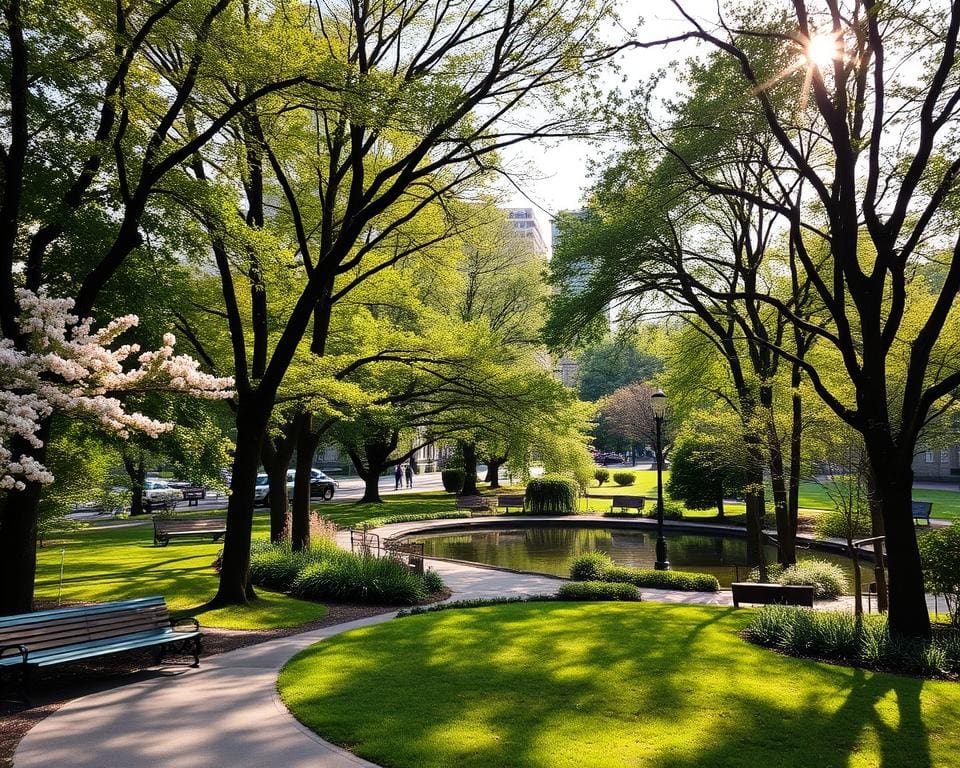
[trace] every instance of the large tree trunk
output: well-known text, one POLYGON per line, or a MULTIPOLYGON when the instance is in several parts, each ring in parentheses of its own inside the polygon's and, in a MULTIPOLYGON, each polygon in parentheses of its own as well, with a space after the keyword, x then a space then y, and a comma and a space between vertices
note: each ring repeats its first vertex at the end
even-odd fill
MULTIPOLYGON (((877 598, 877 609, 881 614, 888 610, 888 601, 887 582, 885 568, 884 545, 882 541, 875 541, 873 545, 874 559, 874 570, 877 598)), ((871 516, 872 534, 874 538, 884 536, 883 519, 872 470, 868 467, 866 473, 866 481, 868 493, 868 503, 871 516)))
POLYGON ((123 463, 131 484, 131 516, 135 516, 144 514, 144 508, 143 497, 145 482, 145 467, 143 455, 141 451, 136 462, 131 456, 123 455, 123 463))
POLYGON ((291 543, 294 551, 301 551, 310 547, 311 477, 313 459, 320 436, 312 433, 312 414, 306 413, 297 417, 296 467, 292 516, 292 528, 291 543))
POLYGON ((884 530, 889 578, 888 591, 889 626, 891 633, 903 637, 924 639, 929 637, 931 629, 915 527, 911 510, 913 475, 908 456, 877 448, 877 441, 865 435, 884 530))
POLYGON ((796 525, 791 525, 785 466, 781 441, 773 413, 773 400, 772 389, 764 386, 761 391, 761 398, 766 422, 768 459, 771 478, 771 483, 774 505, 778 547, 778 562, 785 567, 796 563, 796 525))
POLYGON ((791 382, 793 387, 792 404, 792 417, 790 435, 790 448, 787 497, 787 512, 790 526, 794 536, 794 548, 799 521, 799 495, 801 472, 802 412, 802 401, 799 393, 800 379, 800 371, 799 366, 795 364, 791 382))
POLYGON ((239 393, 236 415, 237 434, 230 494, 227 511, 227 526, 228 534, 225 539, 218 591, 212 603, 216 605, 243 605, 255 596, 249 581, 249 566, 254 504, 254 491, 261 453, 261 448, 272 408, 272 399, 260 393, 239 393))
POLYGON ((499 488, 499 471, 503 464, 506 460, 506 456, 489 457, 487 464, 487 473, 485 479, 490 488, 499 488))
POLYGON ((280 543, 290 534, 289 523, 289 509, 287 487, 287 475, 294 448, 294 441, 291 436, 292 425, 285 423, 282 436, 276 439, 266 434, 262 446, 262 462, 268 476, 268 504, 270 511, 271 539, 272 543, 280 543))
MULTIPOLYGON (((28 482, 22 491, 13 490, 6 492, 0 520, 0 616, 33 611, 39 505, 43 486, 28 482)), ((33 448, 17 437, 12 438, 10 446, 13 455, 29 454, 41 463, 45 463, 51 424, 48 419, 42 422, 37 435, 43 442, 42 448, 33 448)))
POLYGON ((461 440, 459 441, 463 458, 465 476, 463 489, 461 491, 461 496, 474 496, 478 494, 477 483, 477 463, 476 448, 475 443, 461 440))

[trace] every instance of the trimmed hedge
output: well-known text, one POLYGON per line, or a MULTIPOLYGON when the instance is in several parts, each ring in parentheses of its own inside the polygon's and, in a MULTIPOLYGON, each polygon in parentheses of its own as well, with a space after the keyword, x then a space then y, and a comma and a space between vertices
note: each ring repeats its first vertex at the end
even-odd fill
POLYGON ((630 486, 634 484, 636 480, 636 475, 632 472, 618 471, 613 473, 613 481, 620 486, 630 486))
POLYGON ((445 491, 449 493, 458 494, 463 488, 466 476, 464 469, 451 468, 453 469, 445 469, 441 471, 442 484, 445 491))
POLYGON ((471 517, 470 511, 450 511, 452 512, 396 514, 373 518, 363 521, 363 525, 369 529, 376 528, 381 526, 395 523, 412 522, 439 519, 454 519, 467 518, 471 517))
POLYGON ((545 476, 531 479, 526 485, 526 496, 527 514, 576 514, 579 496, 579 487, 576 481, 568 478, 551 476, 545 476))
POLYGON ((719 590, 719 583, 715 577, 709 574, 682 571, 643 569, 616 565, 609 556, 603 553, 593 552, 578 556, 571 564, 571 578, 577 581, 598 581, 631 584, 638 587, 692 591, 715 592, 719 590))
POLYGON ((382 605, 409 605, 422 601, 430 594, 440 591, 445 587, 437 572, 429 571, 423 577, 411 572, 403 563, 387 558, 366 557, 339 549, 333 542, 324 540, 301 552, 292 552, 287 544, 257 543, 251 550, 250 577, 253 584, 271 589, 289 592, 297 596, 318 601, 338 601, 382 605))
POLYGON ((764 606, 756 612, 744 635, 753 642, 794 656, 809 657, 845 662, 880 670, 937 677, 960 674, 960 631, 937 631, 930 642, 900 640, 890 635, 886 616, 874 615, 862 616, 859 622, 852 613, 780 606, 764 606))
POLYGON ((598 486, 602 486, 604 482, 608 481, 610 477, 610 473, 608 469, 599 468, 594 471, 594 478, 597 482, 598 486))
POLYGON ((583 601, 641 601, 641 596, 639 590, 636 586, 626 583, 614 583, 602 581, 578 581, 561 585, 556 594, 558 600, 583 601))

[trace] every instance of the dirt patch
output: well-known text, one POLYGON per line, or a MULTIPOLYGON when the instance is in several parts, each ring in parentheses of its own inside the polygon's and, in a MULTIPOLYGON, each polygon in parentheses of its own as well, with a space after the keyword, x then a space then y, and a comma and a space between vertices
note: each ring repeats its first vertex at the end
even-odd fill
MULTIPOLYGON (((73 699, 86 695, 161 676, 162 672, 153 666, 155 658, 153 649, 144 649, 62 666, 42 671, 30 682, 31 706, 8 700, 0 701, 0 768, 10 768, 13 764, 13 754, 21 738, 37 723, 73 699)), ((272 630, 245 631, 204 628, 203 658, 274 639, 360 619, 396 610, 392 607, 374 606, 329 605, 327 614, 321 619, 296 627, 272 630)), ((191 657, 166 657, 164 663, 192 663, 191 657)))

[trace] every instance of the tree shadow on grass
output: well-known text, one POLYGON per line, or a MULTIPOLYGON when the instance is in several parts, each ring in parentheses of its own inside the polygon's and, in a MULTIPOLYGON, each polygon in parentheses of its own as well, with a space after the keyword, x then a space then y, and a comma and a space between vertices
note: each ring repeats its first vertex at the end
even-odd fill
MULTIPOLYGON (((449 612, 403 620, 331 640, 308 651, 286 668, 280 687, 295 713, 322 735, 387 766, 417 766, 670 766, 674 768, 879 766, 883 768, 933 768, 940 765, 931 755, 926 718, 934 707, 920 700, 926 682, 790 659, 744 643, 735 633, 743 623, 728 610, 697 606, 563 605, 546 603, 449 612)), ((956 746, 949 755, 960 758, 960 726, 942 715, 960 702, 960 693, 944 699, 936 720, 956 746)))

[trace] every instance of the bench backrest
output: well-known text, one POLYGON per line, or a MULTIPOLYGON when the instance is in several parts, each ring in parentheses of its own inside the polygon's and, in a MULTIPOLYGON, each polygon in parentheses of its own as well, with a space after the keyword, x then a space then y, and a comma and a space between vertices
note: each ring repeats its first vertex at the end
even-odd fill
POLYGON ((221 518, 200 518, 194 519, 184 518, 162 519, 154 518, 154 526, 156 531, 161 533, 178 532, 196 532, 221 531, 225 529, 225 519, 221 518))
POLYGON ((525 495, 520 494, 518 495, 501 495, 497 497, 497 502, 499 506, 510 507, 523 507, 525 503, 525 495))
POLYGON ((641 496, 613 496, 611 500, 613 508, 632 508, 643 509, 645 504, 645 497, 641 496))
POLYGON ((458 496, 456 499, 456 506, 459 508, 497 507, 497 499, 493 497, 478 496, 458 496))
POLYGON ((929 518, 932 510, 932 502, 926 501, 912 501, 912 514, 914 518, 922 517, 923 518, 929 518))
POLYGON ((170 626, 168 609, 162 596, 144 598, 0 617, 0 645, 24 644, 31 652, 54 649, 70 645, 125 636, 142 632, 164 630, 170 626))
POLYGON ((730 585, 735 600, 746 602, 773 603, 802 606, 813 606, 815 592, 813 585, 791 585, 745 582, 736 582, 730 585))
POLYGON ((181 490, 184 500, 199 499, 205 499, 206 489, 202 488, 185 488, 181 490))

